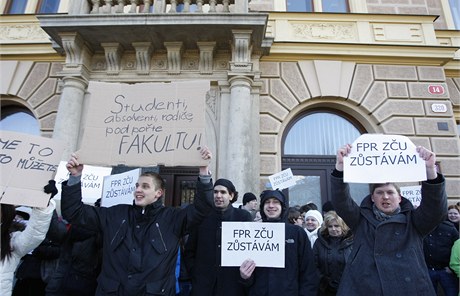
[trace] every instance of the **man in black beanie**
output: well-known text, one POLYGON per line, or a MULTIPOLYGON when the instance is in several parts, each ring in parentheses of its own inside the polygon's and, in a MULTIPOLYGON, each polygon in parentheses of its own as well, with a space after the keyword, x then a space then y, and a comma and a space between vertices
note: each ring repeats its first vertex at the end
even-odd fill
POLYGON ((257 200, 256 196, 252 193, 250 192, 248 192, 244 194, 243 198, 243 202, 242 209, 244 209, 248 211, 251 215, 253 221, 254 219, 256 214, 257 208, 257 200))
POLYGON ((192 296, 209 296, 213 295, 228 296, 242 296, 246 295, 245 288, 240 279, 238 267, 221 267, 221 247, 222 221, 252 221, 250 213, 245 210, 233 207, 232 204, 237 201, 238 194, 232 182, 226 179, 218 179, 214 184, 214 210, 202 223, 197 230, 191 233, 187 241, 184 252, 184 258, 187 266, 192 277, 192 296))

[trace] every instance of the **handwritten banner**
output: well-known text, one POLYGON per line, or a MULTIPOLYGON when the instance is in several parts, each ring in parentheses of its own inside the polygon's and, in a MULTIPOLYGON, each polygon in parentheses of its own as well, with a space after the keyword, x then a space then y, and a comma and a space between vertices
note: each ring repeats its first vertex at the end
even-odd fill
POLYGON ((222 222, 221 266, 240 266, 245 260, 249 258, 255 261, 257 267, 271 267, 284 268, 285 264, 285 228, 284 223, 276 223, 238 222, 222 222))
POLYGON ((121 204, 125 204, 132 205, 133 203, 134 193, 136 189, 136 183, 138 180, 142 169, 135 169, 124 173, 112 175, 104 177, 104 183, 101 202, 101 206, 106 207, 110 207, 114 205, 121 204))
MULTIPOLYGON (((89 204, 94 204, 97 200, 102 197, 102 193, 103 183, 104 177, 111 174, 112 168, 110 167, 100 167, 96 166, 84 165, 82 173, 81 181, 82 199, 83 202, 89 204)), ((61 161, 57 170, 56 176, 55 177, 56 185, 58 189, 58 193, 54 199, 61 199, 61 183, 69 179, 69 173, 66 167, 67 162, 61 161)))
POLYGON ((352 150, 348 157, 344 157, 344 181, 354 183, 375 183, 398 182, 409 182, 427 180, 424 160, 420 158, 416 150, 416 146, 405 136, 395 135, 371 134, 362 134, 352 145, 352 150))
POLYGON ((54 175, 61 160, 64 148, 63 143, 54 139, 7 131, 0 131, 0 180, 1 192, 0 203, 20 205, 25 205, 33 207, 46 207, 48 203, 50 196, 43 192, 43 188, 54 175))
POLYGON ((205 140, 205 102, 206 94, 210 87, 209 81, 186 81, 169 83, 144 83, 134 84, 90 82, 88 89, 90 94, 88 110, 79 156, 82 163, 105 166, 124 165, 138 167, 154 166, 161 164, 168 166, 187 165, 202 165, 206 163, 200 156, 199 151, 205 140))

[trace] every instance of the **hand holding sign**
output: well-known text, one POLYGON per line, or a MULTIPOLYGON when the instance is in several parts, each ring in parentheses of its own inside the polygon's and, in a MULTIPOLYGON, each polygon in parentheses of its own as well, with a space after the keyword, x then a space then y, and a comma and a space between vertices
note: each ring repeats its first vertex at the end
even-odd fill
POLYGON ((72 176, 81 176, 83 169, 83 164, 80 164, 78 159, 78 155, 75 153, 74 152, 71 156, 71 157, 66 166, 67 169, 72 176))
POLYGON ((409 182, 425 180, 428 178, 432 179, 436 178, 435 154, 429 150, 423 147, 417 147, 406 137, 398 135, 364 134, 359 137, 352 145, 348 144, 338 149, 336 161, 336 170, 344 172, 344 181, 355 183, 375 183, 398 182, 409 182))
POLYGON ((248 259, 244 261, 240 267, 240 274, 241 278, 246 279, 250 278, 255 269, 256 265, 254 261, 250 259, 248 259))

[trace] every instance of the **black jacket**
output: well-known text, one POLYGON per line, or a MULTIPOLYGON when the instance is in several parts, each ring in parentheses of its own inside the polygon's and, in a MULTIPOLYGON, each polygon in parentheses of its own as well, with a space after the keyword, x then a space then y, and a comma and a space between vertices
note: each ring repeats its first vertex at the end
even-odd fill
POLYGON ((446 220, 440 223, 430 234, 426 236, 423 242, 423 248, 425 257, 425 261, 429 269, 439 270, 449 266, 449 264, 451 253, 451 249, 455 241, 459 238, 459 234, 452 222, 446 220))
POLYGON ((318 238, 315 242, 313 249, 313 251, 315 258, 315 262, 320 274, 320 290, 318 295, 323 295, 336 294, 332 292, 337 291, 344 268, 352 249, 353 239, 350 232, 346 236, 338 238, 329 237, 325 237, 318 231, 318 238))
POLYGON ((192 296, 245 296, 245 288, 240 279, 239 272, 239 267, 221 267, 221 247, 222 221, 252 221, 250 213, 243 209, 237 209, 230 205, 225 212, 214 210, 202 223, 197 230, 191 233, 185 246, 184 257, 186 263, 192 276, 192 296))
POLYGON ((250 287, 249 296, 311 296, 316 295, 319 281, 315 266, 310 242, 304 229, 296 225, 282 222, 285 226, 285 268, 257 267, 251 277, 247 282, 250 287))
POLYGON ((211 210, 212 188, 212 182, 205 184, 197 182, 197 192, 194 204, 183 209, 164 207, 161 199, 143 209, 137 206, 125 205, 119 205, 108 208, 98 208, 83 204, 81 200, 81 183, 69 186, 64 182, 62 188, 62 197, 61 206, 64 217, 73 224, 80 224, 92 230, 102 232, 103 242, 103 257, 101 274, 98 278, 98 286, 96 295, 130 295, 134 296, 145 295, 175 295, 175 269, 180 238, 187 232, 189 228, 197 225, 211 210))

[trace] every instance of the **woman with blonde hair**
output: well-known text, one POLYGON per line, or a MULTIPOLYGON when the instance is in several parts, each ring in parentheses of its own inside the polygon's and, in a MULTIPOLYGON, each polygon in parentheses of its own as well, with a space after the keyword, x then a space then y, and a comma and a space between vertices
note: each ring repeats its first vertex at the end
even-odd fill
POLYGON ((324 216, 324 221, 318 233, 318 238, 315 243, 313 249, 316 265, 320 275, 320 285, 317 295, 336 295, 337 291, 344 268, 352 249, 353 238, 350 229, 343 220, 335 211, 329 211, 324 216))

